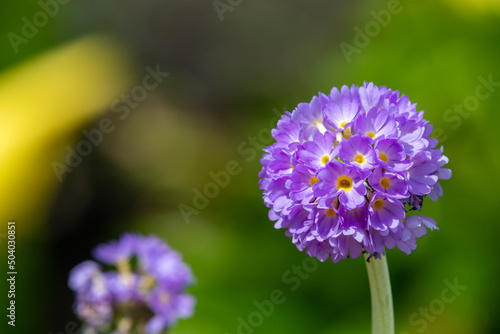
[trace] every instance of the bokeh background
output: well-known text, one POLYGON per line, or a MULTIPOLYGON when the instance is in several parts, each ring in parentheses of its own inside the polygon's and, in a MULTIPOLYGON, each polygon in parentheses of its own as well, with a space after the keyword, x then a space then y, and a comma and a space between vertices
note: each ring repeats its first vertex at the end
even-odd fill
MULTIPOLYGON (((91 0, 66 2, 50 9, 53 15, 33 31, 22 27, 43 9, 37 1, 0 1, 0 246, 0 276, 5 277, 7 220, 16 220, 17 232, 16 328, 7 327, 4 315, 0 325, 2 333, 65 333, 66 323, 77 320, 72 312, 73 298, 66 284, 69 269, 91 256, 92 247, 129 231, 157 234, 182 253, 199 281, 189 290, 198 300, 194 317, 180 322, 171 333, 238 334, 238 317, 245 319, 257 309, 253 302, 268 299, 273 289, 283 290, 286 300, 251 333, 370 333, 370 302, 366 270, 362 259, 320 263, 293 292, 289 280, 299 276, 287 272, 307 258, 268 219, 258 186, 260 147, 270 143, 268 133, 277 113, 292 109, 321 91, 328 93, 332 86, 362 84, 366 80, 398 90, 409 97, 436 127, 453 171, 452 180, 442 182, 445 194, 438 202, 425 201, 424 214, 434 217, 440 229, 419 240, 417 249, 410 257, 397 250, 387 251, 394 294, 397 333, 500 333, 500 293, 498 259, 498 194, 500 106, 500 84, 490 87, 489 96, 468 111, 458 113, 454 107, 472 101, 481 78, 500 82, 500 0, 402 0, 388 22, 356 45, 356 27, 363 31, 375 22, 374 15, 398 2, 390 1, 322 1, 276 0, 235 1, 222 20, 210 0, 169 1, 91 0), (242 169, 203 209, 185 219, 179 211, 179 204, 193 205, 194 188, 202 190, 211 180, 210 173, 224 170, 233 159, 242 169), (58 177, 54 171, 54 162, 64 163, 68 146, 73 149, 85 138, 82 131, 93 131, 107 117, 115 127, 73 170, 58 177), (148 66, 170 74, 127 114, 113 112, 113 105, 143 81, 148 66), (446 280, 468 287, 436 314, 410 317, 440 299, 446 280), (347 57, 341 50, 341 42, 358 49, 347 57)), ((2 313, 7 308, 7 285, 2 278, 0 297, 2 313)))

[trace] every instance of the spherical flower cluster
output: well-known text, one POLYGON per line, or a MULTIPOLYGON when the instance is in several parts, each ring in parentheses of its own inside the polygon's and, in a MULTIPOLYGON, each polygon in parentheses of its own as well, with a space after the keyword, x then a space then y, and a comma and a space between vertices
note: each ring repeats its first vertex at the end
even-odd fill
POLYGON ((103 267, 96 262, 90 260, 79 264, 71 271, 68 283, 70 288, 76 293, 75 312, 84 322, 86 327, 109 332, 115 330, 120 333, 138 332, 152 334, 159 333, 174 324, 178 318, 189 318, 193 313, 195 301, 193 297, 185 292, 186 287, 192 284, 193 278, 190 268, 183 262, 180 254, 169 247, 161 240, 154 236, 144 236, 126 233, 119 240, 100 245, 95 248, 93 254, 95 258, 107 266, 112 266, 115 270, 103 271, 103 267))
POLYGON ((451 171, 441 167, 448 162, 436 139, 430 138, 432 127, 423 117, 423 111, 416 112, 416 104, 410 103, 408 97, 390 89, 366 83, 362 86, 333 88, 329 96, 321 93, 313 98, 310 103, 300 103, 292 113, 287 112, 278 122, 277 127, 271 131, 277 142, 266 148, 261 162, 263 167, 259 175, 265 205, 270 208, 269 218, 275 222, 275 228, 287 228, 286 233, 301 251, 305 249, 309 255, 324 261, 330 256, 334 263, 349 256, 355 258, 366 252, 376 256, 396 246, 407 255, 416 248, 416 239, 426 234, 426 228, 437 229, 436 222, 426 216, 407 216, 409 210, 420 210, 426 194, 434 201, 443 193, 438 180, 451 178, 451 171))

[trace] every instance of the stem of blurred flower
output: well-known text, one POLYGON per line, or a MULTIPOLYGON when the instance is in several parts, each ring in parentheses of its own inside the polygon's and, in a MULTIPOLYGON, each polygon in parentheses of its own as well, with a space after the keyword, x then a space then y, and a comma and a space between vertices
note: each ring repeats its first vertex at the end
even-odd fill
POLYGON ((372 256, 370 259, 370 254, 365 253, 365 257, 370 286, 371 296, 372 318, 372 334, 394 334, 394 315, 390 279, 386 257, 384 254, 379 260, 372 256))

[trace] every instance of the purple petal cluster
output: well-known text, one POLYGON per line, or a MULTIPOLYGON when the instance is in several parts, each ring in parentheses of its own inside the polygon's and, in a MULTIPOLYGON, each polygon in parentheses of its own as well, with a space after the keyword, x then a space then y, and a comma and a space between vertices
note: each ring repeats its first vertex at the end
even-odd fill
POLYGON ((361 86, 333 88, 328 96, 322 93, 314 97, 310 103, 301 103, 292 113, 287 112, 282 116, 272 134, 276 142, 265 149, 261 162, 263 167, 259 175, 265 205, 270 208, 269 218, 275 222, 275 228, 286 228, 286 234, 300 250, 324 262, 330 256, 334 263, 348 257, 355 258, 366 252, 376 256, 396 246, 407 254, 416 249, 416 239, 426 234, 428 229, 437 229, 436 221, 424 216, 408 216, 410 210, 421 210, 423 199, 428 195, 434 201, 443 194, 439 179, 450 179, 452 170, 443 167, 448 161, 436 139, 430 137, 433 127, 423 117, 423 111, 417 112, 416 105, 411 103, 408 97, 385 87, 378 87, 369 82, 361 86))
POLYGON ((71 270, 68 283, 70 288, 76 294, 75 312, 88 326, 97 330, 131 332, 135 329, 148 334, 157 334, 176 323, 177 319, 191 317, 194 311, 195 299, 184 291, 192 284, 194 279, 191 270, 183 261, 179 253, 172 249, 156 236, 143 236, 138 234, 126 233, 117 241, 113 241, 97 246, 94 250, 93 255, 100 263, 89 260, 79 264, 71 270), (104 271, 103 265, 114 269, 104 271))

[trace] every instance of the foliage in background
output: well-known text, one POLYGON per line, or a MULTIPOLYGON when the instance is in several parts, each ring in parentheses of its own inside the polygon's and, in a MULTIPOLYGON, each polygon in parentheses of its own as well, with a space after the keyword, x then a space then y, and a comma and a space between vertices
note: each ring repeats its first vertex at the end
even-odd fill
MULTIPOLYGON (((189 291, 198 299, 196 315, 173 329, 172 333, 237 334, 240 318, 246 321, 275 290, 281 290, 284 298, 253 332, 258 333, 366 333, 370 327, 367 279, 362 260, 349 260, 336 265, 307 263, 307 255, 297 252, 293 244, 270 226, 258 186, 259 157, 237 148, 257 151, 270 143, 258 135, 270 130, 275 108, 290 110, 319 91, 327 92, 331 87, 368 81, 398 89, 425 111, 425 116, 448 137, 444 141, 454 178, 444 185, 445 197, 438 203, 424 202, 424 211, 438 222, 440 229, 419 242, 418 250, 411 256, 388 251, 396 315, 396 331, 435 333, 496 333, 500 331, 498 273, 495 257, 496 235, 500 232, 496 210, 498 181, 493 177, 500 169, 496 133, 500 125, 500 86, 491 85, 488 96, 473 111, 457 112, 454 105, 463 105, 482 83, 479 77, 499 82, 500 25, 497 1, 401 1, 402 9, 348 64, 339 46, 341 42, 354 44, 355 29, 375 20, 371 12, 387 9, 387 1, 345 3, 341 2, 256 1, 242 3, 221 22, 210 2, 192 1, 182 3, 154 1, 146 5, 129 1, 70 3, 16 56, 4 37, 0 59, 4 68, 55 45, 95 30, 115 32, 137 57, 137 70, 160 63, 172 74, 59 186, 57 197, 44 190, 42 199, 34 197, 39 184, 58 185, 50 164, 66 145, 67 135, 81 136, 81 130, 94 128, 109 109, 111 101, 130 90, 124 83, 141 83, 140 74, 134 81, 120 80, 122 73, 108 76, 112 85, 86 116, 75 117, 86 105, 67 105, 68 101, 83 101, 102 79, 99 62, 109 63, 109 54, 88 57, 78 51, 69 62, 57 62, 57 71, 46 69, 30 79, 29 67, 11 72, 21 83, 12 94, 0 98, 0 105, 9 104, 9 111, 0 110, 4 125, 13 109, 19 110, 17 124, 4 130, 0 137, 12 130, 17 142, 26 142, 29 148, 2 155, 2 164, 11 168, 1 176, 1 184, 14 184, 12 193, 24 194, 11 203, 31 214, 31 218, 11 217, 21 225, 37 220, 44 222, 42 233, 26 237, 18 246, 19 332, 63 332, 66 324, 76 320, 70 309, 73 301, 66 284, 69 269, 89 256, 90 247, 129 230, 159 234, 189 262, 199 283, 189 291), (192 205, 194 187, 200 189, 213 180, 209 173, 224 170, 231 159, 238 162, 241 170, 187 225, 177 207, 181 203, 192 205), (444 289, 455 281, 467 288, 428 319, 420 314, 422 308, 438 305, 444 289), (63 99, 48 86, 55 79, 65 95, 83 93, 74 99, 64 98, 63 110, 50 107, 63 99), (77 86, 63 84, 57 74, 71 76, 65 66, 78 68, 77 86), (51 151, 40 149, 53 136, 59 138, 51 151), (76 120, 59 124, 57 115, 74 115, 76 120), (48 89, 41 96, 33 92, 48 89), (253 149, 250 137, 257 138, 253 149), (75 89, 84 85, 88 91, 75 89)), ((2 35, 20 30, 21 18, 37 11, 36 5, 25 6, 4 1, 2 35)), ((9 212, 6 197, 2 197, 2 210, 9 212)), ((121 56, 112 56, 111 66, 121 56)))

